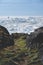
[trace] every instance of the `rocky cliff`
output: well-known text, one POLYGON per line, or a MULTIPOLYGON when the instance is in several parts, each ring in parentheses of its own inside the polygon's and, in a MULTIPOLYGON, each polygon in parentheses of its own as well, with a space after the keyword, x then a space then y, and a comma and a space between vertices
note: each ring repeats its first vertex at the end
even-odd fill
POLYGON ((0 49, 5 48, 5 47, 14 45, 14 44, 13 40, 11 36, 5 27, 4 27, 0 25, 0 49))
POLYGON ((39 53, 38 55, 42 63, 43 63, 43 27, 41 27, 37 29, 33 32, 29 34, 31 35, 28 35, 26 39, 27 47, 29 48, 30 46, 30 49, 37 49, 39 53))

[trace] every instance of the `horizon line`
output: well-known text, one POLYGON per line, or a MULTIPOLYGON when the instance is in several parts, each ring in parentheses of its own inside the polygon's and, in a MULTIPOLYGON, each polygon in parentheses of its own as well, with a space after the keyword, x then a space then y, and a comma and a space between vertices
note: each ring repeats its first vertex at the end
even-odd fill
POLYGON ((12 17, 13 17, 16 18, 14 17, 20 18, 18 17, 23 18, 34 17, 43 17, 43 16, 0 16, 0 18, 12 17))

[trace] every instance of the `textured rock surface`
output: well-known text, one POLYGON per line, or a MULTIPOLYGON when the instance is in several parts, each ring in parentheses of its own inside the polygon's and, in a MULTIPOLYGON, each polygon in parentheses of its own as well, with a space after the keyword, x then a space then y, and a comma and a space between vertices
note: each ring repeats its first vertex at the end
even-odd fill
POLYGON ((0 26, 0 49, 4 48, 8 46, 14 45, 14 44, 13 40, 11 36, 7 30, 7 29, 2 26, 0 26))
MULTIPOLYGON (((26 39, 27 45, 29 48, 32 44, 32 48, 34 44, 38 43, 40 46, 41 44, 40 43, 43 43, 43 27, 41 27, 37 29, 33 32, 29 34, 31 35, 28 35, 26 39)), ((35 44, 35 46, 36 46, 36 45, 35 44)))
POLYGON ((31 35, 27 36, 26 40, 27 42, 27 47, 29 48, 30 46, 31 49, 35 49, 36 48, 37 49, 39 53, 39 57, 42 63, 43 63, 43 27, 41 27, 37 29, 33 32, 29 34, 31 35))

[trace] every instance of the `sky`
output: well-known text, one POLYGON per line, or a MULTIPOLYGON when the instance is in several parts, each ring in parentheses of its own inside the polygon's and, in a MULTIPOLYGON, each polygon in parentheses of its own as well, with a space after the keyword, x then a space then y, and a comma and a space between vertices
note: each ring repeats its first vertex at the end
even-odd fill
POLYGON ((43 0, 0 0, 0 16, 43 16, 43 0))

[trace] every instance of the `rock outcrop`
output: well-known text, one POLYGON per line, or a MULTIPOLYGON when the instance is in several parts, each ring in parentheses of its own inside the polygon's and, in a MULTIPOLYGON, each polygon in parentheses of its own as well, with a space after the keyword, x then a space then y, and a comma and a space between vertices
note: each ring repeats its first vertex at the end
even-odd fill
POLYGON ((0 25, 0 49, 5 48, 5 47, 14 45, 14 42, 11 36, 5 27, 4 27, 0 25))
POLYGON ((30 46, 30 49, 37 49, 39 53, 39 57, 42 63, 43 63, 43 27, 41 27, 37 29, 33 32, 29 34, 31 35, 28 35, 26 39, 28 49, 30 46))
POLYGON ((28 35, 26 39, 27 45, 29 48, 30 46, 33 47, 33 45, 37 46, 37 43, 40 47, 41 43, 43 43, 43 27, 41 27, 37 29, 33 32, 29 34, 31 35, 28 35))

